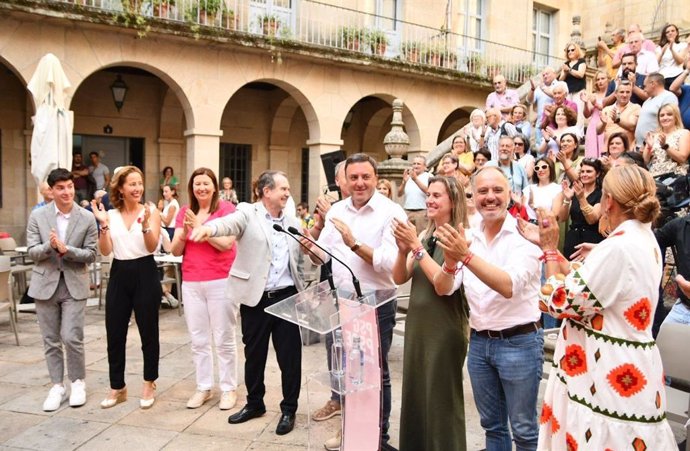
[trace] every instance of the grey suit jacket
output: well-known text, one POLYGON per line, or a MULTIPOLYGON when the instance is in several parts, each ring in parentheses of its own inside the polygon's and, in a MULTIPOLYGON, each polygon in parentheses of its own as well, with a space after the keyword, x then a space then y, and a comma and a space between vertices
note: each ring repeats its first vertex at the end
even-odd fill
MULTIPOLYGON (((227 297, 233 301, 249 306, 257 306, 266 288, 272 256, 272 249, 271 236, 274 231, 271 225, 263 215, 258 203, 240 203, 234 213, 214 220, 206 224, 216 228, 215 236, 223 236, 232 235, 236 236, 237 250, 237 256, 231 267, 227 287, 227 297)), ((287 237, 289 249, 290 260, 289 264, 292 277, 297 289, 301 291, 304 287, 303 277, 300 266, 302 256, 299 243, 287 237)), ((292 226, 300 229, 301 223, 295 216, 285 215, 285 228, 292 226)))
POLYGON ((74 203, 69 220, 64 243, 68 251, 61 257, 50 245, 50 235, 51 229, 57 230, 55 207, 54 201, 33 211, 30 216, 27 227, 27 244, 29 257, 35 262, 28 294, 35 299, 44 300, 48 299, 55 293, 62 271, 69 292, 74 299, 80 300, 88 298, 90 281, 88 269, 88 264, 95 261, 98 232, 96 223, 93 214, 74 203))

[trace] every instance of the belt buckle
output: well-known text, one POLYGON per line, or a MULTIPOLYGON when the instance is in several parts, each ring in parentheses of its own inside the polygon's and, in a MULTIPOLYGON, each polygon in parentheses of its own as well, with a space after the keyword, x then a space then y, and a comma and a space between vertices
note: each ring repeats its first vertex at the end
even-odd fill
POLYGON ((266 292, 266 296, 268 299, 272 299, 275 297, 276 297, 277 292, 281 290, 269 290, 267 291, 266 292))
POLYGON ((502 331, 497 331, 487 330, 487 335, 492 339, 503 339, 503 335, 502 331), (496 334, 495 336, 493 335, 496 334))

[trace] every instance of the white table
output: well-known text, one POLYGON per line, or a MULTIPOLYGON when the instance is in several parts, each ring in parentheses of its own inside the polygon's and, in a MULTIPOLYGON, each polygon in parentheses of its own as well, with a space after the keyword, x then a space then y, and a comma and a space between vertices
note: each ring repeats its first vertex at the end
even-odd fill
MULTIPOLYGON (((176 284, 179 303, 178 306, 178 313, 180 316, 182 312, 181 308, 183 304, 183 298, 181 288, 181 265, 183 260, 183 256, 174 256, 171 254, 162 254, 158 255, 154 255, 154 258, 160 268, 163 268, 171 266, 174 268, 175 277, 174 282, 176 284)), ((164 279, 161 283, 169 282, 164 279)), ((173 280, 169 281, 173 282, 173 280)))

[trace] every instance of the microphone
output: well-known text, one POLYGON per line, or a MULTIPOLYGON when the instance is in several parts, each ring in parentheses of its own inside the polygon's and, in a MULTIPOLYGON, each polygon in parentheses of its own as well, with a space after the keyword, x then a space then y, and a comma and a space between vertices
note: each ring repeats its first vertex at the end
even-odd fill
MULTIPOLYGON (((289 236, 300 244, 300 246, 305 247, 305 249, 310 250, 300 242, 292 233, 288 233, 281 225, 277 224, 273 224, 273 229, 279 232, 284 233, 289 236)), ((331 290, 335 290, 335 286, 332 273, 330 270, 327 274, 327 279, 329 283, 331 290)), ((321 263, 323 265, 326 263, 316 254, 312 253, 321 263)), ((294 227, 289 227, 292 228, 294 227)))
POLYGON ((358 299, 362 299, 363 297, 359 281, 349 266, 321 246, 315 241, 309 237, 303 234, 297 229, 291 226, 287 229, 290 234, 298 235, 303 238, 307 240, 313 244, 347 269, 352 276, 352 282, 354 286, 356 295, 358 299))

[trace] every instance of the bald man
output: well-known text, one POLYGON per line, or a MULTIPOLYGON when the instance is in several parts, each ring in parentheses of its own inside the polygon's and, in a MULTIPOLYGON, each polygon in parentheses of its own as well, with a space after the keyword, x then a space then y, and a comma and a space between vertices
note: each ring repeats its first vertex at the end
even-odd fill
POLYGON ((494 77, 493 81, 494 91, 487 96, 486 103, 486 110, 493 108, 500 110, 503 119, 507 120, 513 106, 519 103, 519 95, 515 89, 508 89, 506 80, 504 76, 499 74, 494 77))

